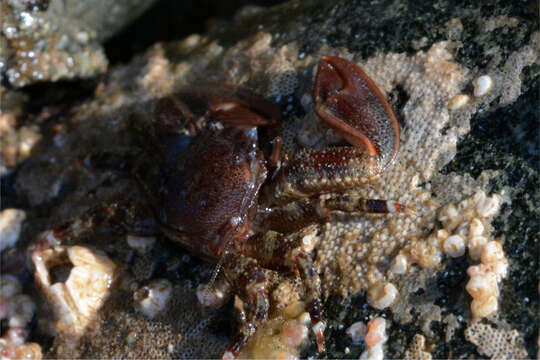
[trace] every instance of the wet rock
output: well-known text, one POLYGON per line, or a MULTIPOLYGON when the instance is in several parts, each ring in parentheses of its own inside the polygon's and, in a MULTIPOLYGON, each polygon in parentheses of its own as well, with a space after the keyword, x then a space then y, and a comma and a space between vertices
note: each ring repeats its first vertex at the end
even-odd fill
POLYGON ((14 1, 2 0, 0 4, 2 16, 2 28, 0 34, 0 72, 5 75, 5 79, 12 87, 21 87, 40 81, 53 81, 80 78, 88 78, 107 71, 107 60, 101 47, 100 42, 108 38, 132 20, 154 2, 154 0, 130 0, 116 1, 112 3, 100 1, 69 1, 52 0, 32 1, 18 0, 14 1))
MULTIPOLYGON (((133 182, 112 171, 97 173, 76 167, 74 158, 98 150, 125 153, 138 146, 127 130, 131 115, 148 120, 154 99, 203 81, 217 81, 245 87, 281 105, 285 115, 282 126, 284 151, 291 154, 302 146, 319 147, 339 144, 341 139, 315 120, 310 99, 314 67, 322 55, 342 55, 363 66, 395 108, 402 126, 402 149, 394 165, 378 180, 353 192, 367 198, 392 198, 416 209, 418 217, 349 217, 337 213, 306 240, 314 252, 325 295, 347 297, 354 293, 361 297, 377 284, 391 282, 400 294, 387 309, 372 308, 364 301, 354 308, 326 307, 325 315, 329 321, 328 357, 343 357, 342 337, 350 347, 347 357, 358 357, 363 349, 352 346, 339 325, 386 315, 388 339, 384 356, 402 358, 418 328, 430 338, 430 356, 423 348, 419 356, 436 358, 478 356, 476 342, 468 342, 458 330, 447 338, 437 330, 443 315, 451 314, 457 319, 455 329, 472 321, 470 298, 466 291, 467 269, 482 260, 483 247, 491 241, 501 244, 508 261, 507 277, 499 285, 498 317, 518 331, 512 341, 523 338, 530 357, 535 356, 538 310, 537 273, 528 270, 538 268, 538 191, 537 105, 539 36, 536 16, 531 16, 527 4, 458 6, 442 1, 435 6, 408 1, 395 6, 379 3, 305 1, 288 3, 271 9, 247 14, 234 24, 220 25, 208 34, 195 35, 178 42, 158 44, 128 64, 110 70, 107 79, 100 82, 94 94, 72 108, 57 121, 67 126, 57 141, 45 139, 39 153, 34 154, 17 173, 17 187, 35 209, 51 205, 46 215, 51 226, 75 218, 90 208, 122 198, 141 199, 145 197, 133 182), (491 88, 480 97, 474 96, 474 79, 486 74, 492 78, 491 88), (478 193, 484 193, 483 201, 473 201, 478 193)), ((220 356, 232 327, 211 323, 219 316, 207 317, 198 313, 197 284, 211 273, 211 265, 203 266, 178 246, 161 252, 162 237, 143 255, 127 247, 125 236, 110 234, 107 242, 98 236, 73 241, 91 241, 133 276, 129 291, 116 289, 114 294, 126 299, 113 301, 99 313, 101 329, 86 333, 64 356, 114 354, 119 357, 220 356), (165 277, 173 284, 171 314, 148 321, 135 313, 132 301, 133 290, 146 286, 146 282, 165 277), (177 260, 177 272, 164 269, 163 264, 177 260), (207 339, 213 346, 201 349, 200 342, 207 339), (191 283, 177 287, 187 278, 191 283), (126 349, 124 340, 134 345, 126 349), (118 334, 129 334, 119 341, 118 334)), ((301 295, 284 286, 275 286, 294 300, 301 295)), ((313 357, 317 351, 311 346, 304 355, 313 357)), ((283 318, 269 329, 282 329, 283 318)), ((263 356, 276 349, 264 348, 263 356)), ((278 347, 283 338, 273 337, 278 347)), ((420 341, 412 345, 422 349, 420 341)))

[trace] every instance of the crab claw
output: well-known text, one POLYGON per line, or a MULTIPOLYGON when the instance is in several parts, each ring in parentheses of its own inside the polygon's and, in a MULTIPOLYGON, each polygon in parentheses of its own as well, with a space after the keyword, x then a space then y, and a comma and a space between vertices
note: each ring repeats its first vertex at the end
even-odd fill
POLYGON ((313 96, 316 105, 315 110, 318 116, 356 147, 363 148, 367 153, 375 158, 378 165, 382 171, 391 163, 397 153, 399 145, 399 125, 393 111, 381 92, 374 83, 359 66, 345 59, 326 55, 321 61, 316 75, 313 96))

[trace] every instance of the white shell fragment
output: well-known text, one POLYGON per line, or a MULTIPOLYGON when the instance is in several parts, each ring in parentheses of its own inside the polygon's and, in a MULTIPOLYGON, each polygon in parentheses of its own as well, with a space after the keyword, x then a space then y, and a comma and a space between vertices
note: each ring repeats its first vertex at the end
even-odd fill
POLYGON ((492 78, 488 75, 484 75, 477 78, 473 81, 474 91, 474 96, 476 97, 480 97, 485 95, 491 90, 493 83, 492 78))
POLYGON ((26 213, 22 210, 16 209, 4 209, 0 214, 0 252, 7 248, 13 247, 18 241, 21 229, 21 226, 26 217, 26 213))

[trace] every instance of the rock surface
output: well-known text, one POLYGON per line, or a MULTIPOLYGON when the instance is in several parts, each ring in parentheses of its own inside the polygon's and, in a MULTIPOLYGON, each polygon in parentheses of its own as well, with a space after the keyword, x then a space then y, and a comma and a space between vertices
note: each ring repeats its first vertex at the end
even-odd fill
MULTIPOLYGON (((358 358, 366 346, 353 343, 345 333, 350 324, 378 317, 386 317, 385 357, 400 358, 418 342, 418 336, 427 336, 420 348, 424 358, 478 357, 489 352, 477 348, 462 335, 472 325, 476 333, 499 328, 522 340, 529 357, 535 357, 538 332, 539 243, 538 204, 540 200, 538 132, 539 43, 537 4, 526 2, 457 5, 449 1, 434 3, 402 2, 366 4, 360 1, 293 1, 265 10, 241 10, 230 24, 220 24, 207 34, 193 35, 179 42, 157 44, 127 64, 112 68, 92 92, 53 112, 22 114, 33 120, 42 141, 14 171, 18 199, 24 199, 27 225, 17 246, 23 248, 41 231, 76 217, 95 206, 125 198, 142 199, 141 193, 132 181, 114 172, 92 173, 78 165, 77 158, 98 149, 126 153, 137 144, 126 129, 129 116, 146 117, 157 98, 203 80, 224 82, 245 87, 281 105, 285 117, 283 125, 284 149, 291 154, 300 147, 321 147, 341 140, 314 117, 310 97, 314 68, 322 55, 340 55, 359 63, 387 96, 401 123, 403 136, 400 154, 394 167, 366 188, 353 190, 355 194, 396 200, 416 209, 419 217, 345 217, 338 214, 318 231, 315 262, 322 278, 326 301, 328 358, 358 358), (509 265, 508 274, 500 284, 499 313, 482 320, 490 326, 474 325, 466 288, 468 267, 479 263, 464 251, 443 251, 444 240, 450 235, 467 237, 473 222, 481 221, 482 234, 503 245, 509 265), (367 305, 366 291, 389 281, 399 291, 389 308, 378 310, 367 305), (480 192, 503 199, 499 214, 467 200, 480 192), (478 92, 475 80, 488 75, 492 83, 478 92), (454 205, 457 213, 447 211, 454 205)), ((48 338, 44 331, 36 330, 49 356, 66 357, 220 357, 231 329, 227 316, 232 316, 230 308, 199 313, 194 289, 209 278, 212 267, 159 237, 149 251, 139 252, 126 245, 126 238, 103 230, 104 234, 81 237, 69 245, 88 244, 106 253, 120 268, 121 278, 97 316, 95 327, 74 344, 66 337, 48 338), (132 294, 154 279, 166 279, 172 283, 171 312, 149 320, 135 310, 132 294), (201 348, 199 339, 205 339, 208 345, 201 348)), ((317 355, 314 343, 303 351, 305 356, 317 355)))

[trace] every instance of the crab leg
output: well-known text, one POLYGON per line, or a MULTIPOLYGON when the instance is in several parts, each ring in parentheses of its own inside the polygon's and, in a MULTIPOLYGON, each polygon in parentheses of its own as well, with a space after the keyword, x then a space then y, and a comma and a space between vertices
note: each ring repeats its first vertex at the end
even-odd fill
POLYGON ((332 211, 341 211, 349 213, 377 214, 400 213, 414 214, 414 211, 399 203, 390 200, 368 199, 364 199, 356 195, 342 194, 337 194, 327 198, 322 197, 302 199, 290 202, 283 206, 272 208, 268 208, 258 214, 257 224, 263 229, 270 229, 284 233, 289 233, 297 231, 311 224, 322 223, 329 221, 332 211))
POLYGON ((239 331, 223 355, 223 359, 231 359, 236 357, 250 336, 261 326, 268 316, 269 303, 267 291, 267 278, 256 260, 245 255, 233 253, 228 253, 223 264, 223 270, 226 277, 229 282, 233 287, 234 293, 238 294, 244 303, 245 319, 241 324, 239 331))
POLYGON ((313 265, 312 259, 302 248, 303 233, 301 231, 289 236, 285 236, 274 231, 268 231, 263 236, 257 235, 251 237, 238 248, 239 251, 251 257, 256 258, 261 266, 269 269, 293 272, 298 272, 303 281, 305 288, 307 297, 306 302, 312 325, 312 329, 316 338, 319 352, 325 352, 324 337, 324 332, 326 325, 322 315, 321 288, 320 278, 313 265))
POLYGON ((139 207, 133 205, 129 206, 123 203, 115 203, 91 209, 86 212, 80 217, 64 224, 54 229, 44 231, 40 234, 38 246, 45 248, 58 245, 67 240, 76 238, 92 231, 99 225, 106 224, 114 231, 120 233, 132 233, 146 236, 155 235, 157 232, 157 227, 152 218, 144 215, 144 211, 139 207))

